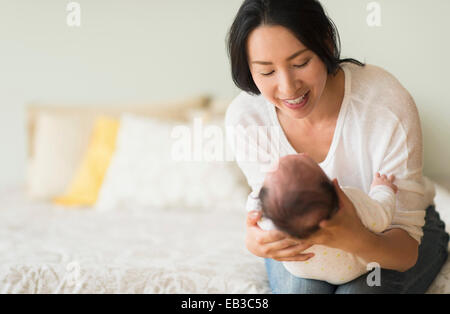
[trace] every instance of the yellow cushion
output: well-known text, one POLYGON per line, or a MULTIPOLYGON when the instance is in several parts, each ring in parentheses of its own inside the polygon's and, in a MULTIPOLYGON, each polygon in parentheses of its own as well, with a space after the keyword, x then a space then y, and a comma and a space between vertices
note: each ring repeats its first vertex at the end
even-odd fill
POLYGON ((91 139, 87 151, 84 156, 81 164, 74 176, 72 181, 69 185, 68 189, 64 195, 54 199, 55 204, 67 206, 93 206, 97 200, 98 194, 115 148, 116 139, 120 123, 118 119, 101 116, 95 122, 91 139))

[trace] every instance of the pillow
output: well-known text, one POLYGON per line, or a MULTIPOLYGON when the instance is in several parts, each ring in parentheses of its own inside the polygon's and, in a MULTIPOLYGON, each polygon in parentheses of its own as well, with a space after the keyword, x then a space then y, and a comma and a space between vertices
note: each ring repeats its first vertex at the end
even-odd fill
POLYGON ((249 191, 244 178, 234 162, 218 161, 211 158, 207 162, 206 157, 211 156, 216 150, 215 139, 221 145, 225 144, 223 126, 203 125, 196 119, 194 124, 178 124, 171 122, 164 122, 128 114, 122 116, 114 154, 101 189, 96 207, 99 210, 108 210, 120 208, 183 208, 199 210, 243 210, 249 191), (208 127, 222 133, 220 138, 214 137, 200 141, 203 133, 208 127), (192 151, 191 147, 198 147, 199 143, 203 146, 203 150, 192 151), (197 156, 197 161, 190 159, 197 156))
POLYGON ((119 120, 106 117, 101 117, 96 120, 90 144, 81 164, 66 192, 63 196, 55 198, 54 203, 58 205, 69 206, 93 206, 97 199, 98 194, 115 148, 116 137, 119 127, 119 120))
POLYGON ((48 199, 57 195, 61 195, 65 190, 82 158, 86 143, 88 143, 92 128, 89 121, 80 116, 63 116, 46 113, 41 113, 36 118, 36 128, 34 134, 33 158, 28 161, 28 169, 27 192, 32 198, 41 199, 48 199))
POLYGON ((27 107, 28 149, 28 163, 27 190, 30 197, 47 200, 63 194, 66 190, 87 149, 93 125, 97 117, 104 115, 117 118, 124 112, 130 112, 141 115, 178 121, 186 121, 190 115, 190 110, 200 110, 207 107, 209 103, 209 97, 199 96, 177 101, 161 103, 138 107, 127 106, 117 107, 106 106, 102 107, 97 106, 85 107, 49 106, 32 105, 27 107))

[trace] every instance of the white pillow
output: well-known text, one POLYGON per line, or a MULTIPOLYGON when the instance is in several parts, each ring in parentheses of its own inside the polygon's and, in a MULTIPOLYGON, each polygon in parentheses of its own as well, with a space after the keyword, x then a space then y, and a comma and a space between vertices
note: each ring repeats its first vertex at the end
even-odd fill
POLYGON ((27 181, 28 194, 33 198, 48 200, 65 192, 88 146, 93 126, 97 117, 101 116, 118 117, 125 112, 131 112, 137 115, 169 119, 173 121, 185 121, 193 114, 203 114, 201 110, 206 108, 210 97, 200 96, 185 98, 178 101, 159 102, 146 105, 102 106, 62 106, 31 105, 27 107, 27 122, 29 155, 27 181))
MULTIPOLYGON (((208 210, 244 210, 246 199, 249 191, 242 174, 234 162, 220 161, 175 161, 172 155, 172 150, 182 142, 181 138, 173 138, 172 133, 176 127, 180 127, 191 134, 192 144, 199 133, 194 133, 194 124, 178 124, 126 114, 121 117, 120 127, 116 144, 116 149, 102 186, 96 206, 97 210, 108 210, 118 208, 142 207, 175 208, 184 208, 208 210)), ((202 142, 204 147, 214 147, 213 138, 202 142)), ((225 133, 222 126, 222 142, 226 146, 225 133)), ((203 123, 204 129, 209 124, 203 123)))
POLYGON ((40 113, 36 119, 36 126, 32 150, 33 150, 33 155, 28 164, 27 183, 27 187, 28 195, 37 199, 49 199, 55 196, 60 195, 65 191, 77 167, 81 160, 90 138, 92 127, 89 121, 78 115, 70 116, 48 113, 40 113))

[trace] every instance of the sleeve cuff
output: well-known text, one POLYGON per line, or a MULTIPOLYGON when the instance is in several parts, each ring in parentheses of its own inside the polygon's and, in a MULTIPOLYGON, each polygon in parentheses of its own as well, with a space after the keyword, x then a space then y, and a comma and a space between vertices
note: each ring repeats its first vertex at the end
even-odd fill
POLYGON ((376 186, 370 190, 369 195, 370 196, 380 193, 387 194, 390 196, 394 197, 395 195, 395 193, 393 189, 385 185, 378 185, 376 186))

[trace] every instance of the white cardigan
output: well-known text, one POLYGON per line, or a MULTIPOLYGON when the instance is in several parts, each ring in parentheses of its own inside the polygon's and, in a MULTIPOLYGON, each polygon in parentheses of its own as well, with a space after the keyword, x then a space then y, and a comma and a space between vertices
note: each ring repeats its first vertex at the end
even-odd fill
MULTIPOLYGON (((331 146, 325 160, 319 164, 330 179, 337 178, 341 186, 348 186, 357 188, 369 194, 370 185, 376 172, 388 175, 395 175, 398 188, 396 210, 391 224, 386 230, 394 228, 402 228, 420 243, 423 234, 422 229, 425 222, 425 208, 434 203, 435 189, 431 181, 423 177, 423 148, 420 118, 414 101, 408 92, 395 77, 381 68, 371 65, 363 67, 350 63, 341 64, 345 74, 345 94, 338 118, 331 146)), ((246 177, 252 191, 249 196, 247 204, 247 211, 259 209, 257 198, 266 174, 281 156, 299 153, 290 144, 280 125, 274 106, 261 95, 255 96, 242 92, 233 101, 227 109, 225 121, 228 142, 235 155, 236 161, 246 177)))

